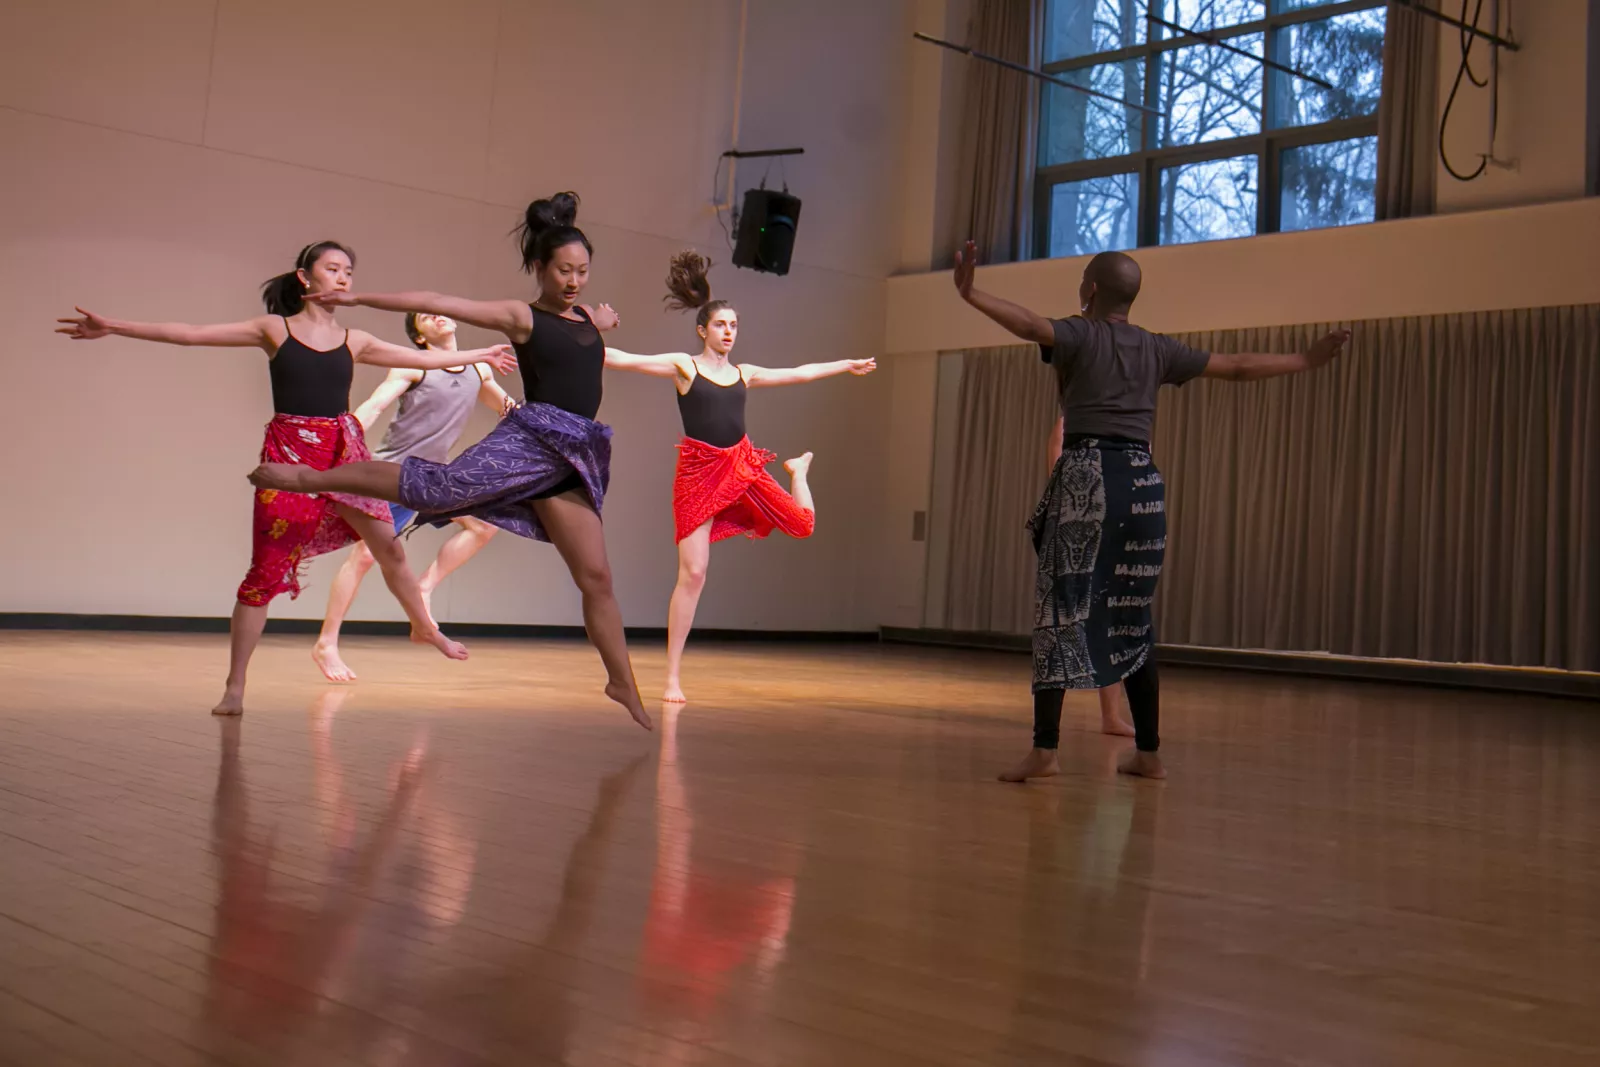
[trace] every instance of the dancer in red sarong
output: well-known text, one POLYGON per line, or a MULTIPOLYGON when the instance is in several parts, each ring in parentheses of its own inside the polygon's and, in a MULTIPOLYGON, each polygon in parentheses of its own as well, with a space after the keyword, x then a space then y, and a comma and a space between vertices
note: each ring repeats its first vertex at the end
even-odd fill
POLYGON ((815 527, 815 510, 807 479, 812 453, 808 452, 783 464, 791 476, 792 493, 786 493, 764 469, 777 455, 753 446, 744 429, 747 388, 797 384, 842 374, 865 375, 877 367, 874 359, 844 360, 778 369, 732 363, 729 357, 738 332, 737 314, 729 301, 712 299, 708 276, 710 261, 690 250, 673 257, 667 280, 669 309, 697 311, 696 327, 703 346, 700 354, 676 353, 648 356, 606 349, 606 366, 675 379, 683 428, 674 487, 674 510, 680 567, 669 609, 667 671, 663 701, 677 703, 685 701, 680 679, 682 654, 703 588, 711 544, 737 534, 763 539, 776 528, 795 538, 810 537, 815 527))
MULTIPOLYGON (((267 353, 275 416, 266 426, 261 462, 280 462, 323 470, 371 458, 359 423, 349 414, 348 401, 354 362, 425 370, 485 361, 503 374, 517 367, 509 345, 463 353, 414 349, 390 344, 362 331, 340 328, 330 308, 307 301, 307 294, 349 290, 354 267, 354 254, 335 241, 322 241, 302 248, 293 270, 267 281, 261 294, 268 314, 242 322, 204 326, 112 320, 77 308, 78 316, 60 319, 58 331, 76 340, 94 340, 113 335, 187 346, 259 348, 267 353)), ((466 648, 442 635, 424 606, 417 582, 395 537, 389 505, 382 500, 339 492, 310 495, 262 488, 255 492, 251 565, 238 591, 230 627, 230 666, 224 693, 212 714, 242 715, 246 672, 265 625, 269 601, 281 593, 298 596, 302 568, 312 558, 359 539, 368 545, 412 624, 412 639, 435 646, 450 659, 466 659, 466 648)))

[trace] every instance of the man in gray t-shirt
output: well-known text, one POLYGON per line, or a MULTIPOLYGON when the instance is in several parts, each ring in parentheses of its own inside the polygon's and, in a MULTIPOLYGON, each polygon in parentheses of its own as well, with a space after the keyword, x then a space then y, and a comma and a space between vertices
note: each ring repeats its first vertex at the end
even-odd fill
POLYGON ((1017 782, 1060 773, 1056 752, 1065 689, 1126 689, 1137 746, 1118 766, 1123 773, 1157 778, 1166 776, 1158 754, 1159 690, 1151 609, 1166 548, 1165 485, 1149 451, 1158 388, 1202 377, 1249 381, 1318 368, 1338 355, 1350 333, 1333 330, 1301 354, 1208 354, 1130 324, 1127 318, 1142 283, 1139 267, 1131 257, 1117 251, 1098 254, 1086 266, 1079 292, 1082 315, 1055 321, 975 288, 976 248, 971 241, 956 257, 955 284, 963 299, 1018 337, 1039 344, 1056 373, 1063 421, 1063 449, 1029 527, 1039 556, 1033 645, 1034 745, 1027 758, 1001 778, 1017 782))
POLYGON ((1163 384, 1180 385, 1205 373, 1210 356, 1170 338, 1148 332, 1124 321, 1075 317, 1051 321, 1053 344, 1041 346, 1042 359, 1056 370, 1061 414, 1073 434, 1115 438, 1148 443, 1155 414, 1157 389, 1163 384))

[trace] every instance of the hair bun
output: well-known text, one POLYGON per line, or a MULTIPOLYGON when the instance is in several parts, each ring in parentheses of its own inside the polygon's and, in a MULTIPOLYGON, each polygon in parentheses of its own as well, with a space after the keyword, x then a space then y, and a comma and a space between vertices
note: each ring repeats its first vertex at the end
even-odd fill
POLYGON ((548 198, 543 198, 530 203, 526 211, 526 228, 536 233, 554 227, 569 227, 575 225, 580 201, 576 193, 567 190, 548 198))

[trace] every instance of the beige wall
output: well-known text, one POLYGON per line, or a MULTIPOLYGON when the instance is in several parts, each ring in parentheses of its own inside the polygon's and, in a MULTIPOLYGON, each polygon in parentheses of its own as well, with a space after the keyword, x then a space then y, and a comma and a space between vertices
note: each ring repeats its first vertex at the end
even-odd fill
MULTIPOLYGON (((528 198, 570 186, 584 194, 583 222, 598 247, 590 298, 615 303, 625 318, 615 342, 641 351, 685 347, 692 325, 660 310, 660 279, 669 253, 693 244, 722 261, 713 280, 742 310, 741 356, 772 365, 880 354, 885 276, 901 261, 898 211, 911 12, 901 3, 751 3, 742 145, 804 145, 808 154, 786 165, 788 184, 806 200, 793 272, 784 279, 733 270, 709 204, 716 155, 728 145, 738 7, 734 0, 619 0, 570 6, 534 0, 352 0, 339 4, 234 0, 25 0, 0 8, 8 59, 0 68, 0 223, 2 413, 15 444, 3 491, 16 510, 0 532, 0 610, 225 615, 248 557, 248 471, 271 407, 263 358, 257 352, 170 348, 116 339, 76 345, 51 334, 52 319, 77 303, 117 317, 219 322, 257 313, 256 287, 308 241, 331 235, 356 247, 362 288, 428 287, 486 297, 527 295, 507 234, 528 198)), ((753 395, 749 411, 758 442, 786 456, 811 448, 821 524, 814 540, 719 545, 700 619, 704 626, 857 630, 877 623, 876 553, 891 527, 884 505, 890 374, 753 395)), ((669 500, 677 416, 669 385, 612 373, 601 418, 617 427, 607 535, 627 621, 660 626, 676 568, 669 500)), ((437 604, 450 621, 577 623, 576 596, 553 550, 504 536, 444 588, 437 604)), ((274 605, 279 615, 319 616, 333 563, 321 561, 302 600, 274 605)), ((358 603, 355 617, 399 618, 390 596, 373 580, 358 603)), ((347 322, 403 340, 398 317, 358 311, 347 322)), ((427 530, 410 541, 413 562, 425 561, 442 536, 427 530)), ((354 391, 358 400, 381 376, 363 368, 354 391)), ((746 165, 740 179, 753 184, 764 168, 746 165)))
MULTIPOLYGON (((1500 50, 1498 121, 1493 155, 1510 166, 1490 166, 1481 177, 1466 183, 1451 178, 1441 164, 1438 170, 1438 208, 1442 213, 1559 200, 1582 196, 1585 189, 1588 109, 1600 106, 1600 102, 1587 102, 1588 20, 1593 0, 1539 0, 1515 3, 1497 0, 1505 11, 1500 24, 1522 48, 1516 52, 1500 50)), ((1478 89, 1464 78, 1444 138, 1455 170, 1468 174, 1477 168, 1480 154, 1488 152, 1490 89, 1478 89)), ((1461 61, 1460 33, 1449 27, 1441 27, 1439 104, 1442 109, 1461 61)), ((1473 72, 1483 79, 1490 71, 1490 46, 1474 38, 1470 55, 1473 72)), ((1490 0, 1479 26, 1489 29, 1495 0, 1490 0)))
MULTIPOLYGON (((1596 248, 1600 246, 1600 198, 1546 204, 1137 251, 1145 285, 1134 315, 1141 325, 1164 332, 1356 319, 1600 301, 1596 248)), ((1013 344, 1010 335, 960 302, 946 272, 889 279, 886 349, 891 353, 1013 344)), ((1084 257, 994 266, 979 270, 979 286, 1053 316, 1075 313, 1084 257)))

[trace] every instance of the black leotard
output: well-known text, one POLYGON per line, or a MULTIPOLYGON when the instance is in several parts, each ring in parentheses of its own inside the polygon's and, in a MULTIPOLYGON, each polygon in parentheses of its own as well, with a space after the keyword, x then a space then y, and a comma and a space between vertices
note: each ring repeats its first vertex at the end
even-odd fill
POLYGON ((583 319, 578 321, 529 305, 534 317, 534 327, 527 342, 513 345, 517 353, 526 402, 548 404, 592 420, 601 406, 604 363, 604 344, 599 332, 582 308, 576 309, 583 319))
POLYGON ((747 391, 742 372, 737 382, 727 386, 720 385, 697 371, 688 391, 678 395, 678 403, 685 436, 719 448, 727 448, 737 444, 746 435, 745 414, 747 391))
POLYGON ((353 374, 353 356, 348 345, 348 330, 339 347, 329 350, 315 350, 299 341, 291 331, 268 364, 275 413, 328 418, 340 416, 349 410, 348 403, 353 374))

